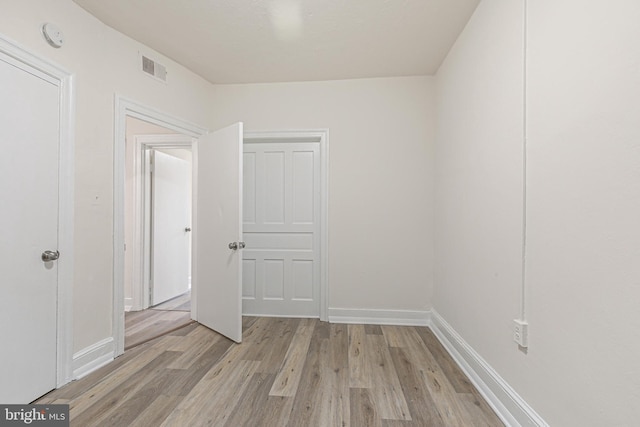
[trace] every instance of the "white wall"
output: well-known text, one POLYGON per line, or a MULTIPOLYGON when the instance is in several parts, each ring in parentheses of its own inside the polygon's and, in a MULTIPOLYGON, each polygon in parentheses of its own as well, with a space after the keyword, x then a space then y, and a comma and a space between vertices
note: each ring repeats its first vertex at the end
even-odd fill
POLYGON ((528 133, 528 221, 527 278, 530 288, 529 306, 532 335, 533 375, 542 375, 563 387, 553 387, 553 403, 545 395, 546 387, 539 383, 530 394, 554 425, 637 425, 640 418, 640 340, 640 267, 640 2, 631 0, 538 0, 529 2, 528 133))
POLYGON ((523 78, 524 0, 483 0, 437 75, 437 80, 436 277, 434 307, 462 336, 551 426, 609 426, 636 425, 640 414, 640 345, 636 339, 640 325, 640 139, 640 3, 633 1, 537 0, 528 2, 526 86, 523 78), (522 269, 523 131, 526 106, 526 316, 530 324, 530 347, 523 353, 511 339, 511 321, 520 315, 522 269), (528 101, 522 100, 525 87, 528 101))
POLYGON ((438 73, 437 105, 438 113, 436 160, 436 284, 434 304, 437 311, 482 354, 492 363, 513 351, 510 331, 512 319, 517 318, 519 307, 519 285, 521 281, 522 239, 523 70, 522 51, 522 2, 488 0, 482 2, 438 73))
POLYGON ((236 121, 244 121, 246 130, 272 130, 328 128, 330 132, 329 180, 329 307, 404 310, 425 310, 431 307, 430 297, 433 275, 432 150, 434 110, 433 101, 433 78, 412 77, 297 83, 237 85, 215 85, 214 127, 221 127, 236 121))
POLYGON ((113 201, 113 157, 114 97, 116 93, 189 121, 206 125, 211 116, 211 85, 199 77, 160 55, 149 53, 166 65, 169 73, 167 85, 145 75, 139 69, 138 49, 150 50, 105 26, 69 0, 3 0, 0 15, 0 32, 28 49, 57 63, 76 74, 77 102, 75 152, 75 221, 75 279, 73 294, 74 351, 78 351, 112 335, 113 201), (65 45, 59 49, 48 47, 41 34, 40 27, 45 22, 52 22, 58 25, 65 34, 65 45))

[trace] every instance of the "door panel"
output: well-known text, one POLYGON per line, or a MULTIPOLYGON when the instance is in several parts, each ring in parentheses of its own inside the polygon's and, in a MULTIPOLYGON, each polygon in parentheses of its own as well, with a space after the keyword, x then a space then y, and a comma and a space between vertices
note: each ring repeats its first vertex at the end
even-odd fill
POLYGON ((58 168, 59 146, 59 89, 56 85, 3 61, 0 55, 0 138, 5 151, 0 158, 0 198, 3 202, 0 211, 1 236, 0 245, 0 266, 3 296, 0 300, 0 334, 4 347, 0 354, 0 403, 27 403, 55 388, 56 384, 57 278, 57 261, 43 262, 41 256, 44 250, 56 251, 58 247, 58 168))
POLYGON ((238 123, 199 138, 197 149, 197 190, 196 222, 194 226, 194 243, 196 250, 193 279, 197 287, 197 314, 199 322, 237 342, 242 342, 242 249, 234 250, 229 248, 230 243, 242 241, 242 178, 243 174, 242 159, 242 146, 243 130, 242 123, 238 123))
POLYGON ((320 313, 320 166, 318 143, 246 143, 244 147, 244 202, 252 208, 244 213, 244 238, 247 245, 243 255, 243 313, 254 315, 303 316, 318 317, 320 313))
POLYGON ((262 180, 263 188, 262 194, 258 194, 262 207, 262 215, 264 223, 271 224, 285 224, 285 193, 286 189, 285 176, 285 151, 266 151, 262 153, 262 160, 264 164, 263 175, 265 180, 262 180))
POLYGON ((189 290, 189 232, 185 229, 190 227, 191 223, 189 206, 191 202, 189 195, 190 179, 190 166, 188 161, 170 155, 159 151, 154 151, 153 181, 152 185, 153 217, 153 282, 152 305, 156 305, 185 293, 189 290))

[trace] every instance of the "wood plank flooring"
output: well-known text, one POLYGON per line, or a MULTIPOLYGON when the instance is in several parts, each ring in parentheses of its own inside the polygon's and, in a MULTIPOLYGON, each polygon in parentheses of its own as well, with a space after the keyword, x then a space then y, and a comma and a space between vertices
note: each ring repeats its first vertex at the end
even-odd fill
POLYGON ((185 293, 162 303, 154 306, 151 308, 157 310, 182 311, 191 311, 191 290, 185 293))
POLYGON ((129 349, 192 323, 191 316, 191 304, 190 291, 184 294, 153 307, 145 310, 125 313, 125 350, 129 349))
POLYGON ((406 427, 411 426, 497 426, 503 425, 427 327, 412 327, 330 324, 312 319, 257 318, 243 318, 243 343, 238 345, 199 324, 195 323, 133 348, 110 364, 87 376, 50 393, 35 403, 69 403, 72 426, 172 426, 269 426, 354 426, 406 427))

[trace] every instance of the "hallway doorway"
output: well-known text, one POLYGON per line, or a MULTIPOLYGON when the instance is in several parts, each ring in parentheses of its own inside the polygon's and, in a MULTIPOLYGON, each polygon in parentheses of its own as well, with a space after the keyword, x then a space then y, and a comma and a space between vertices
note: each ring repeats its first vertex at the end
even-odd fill
POLYGON ((183 326, 191 322, 191 232, 192 166, 191 137, 180 134, 170 129, 132 117, 126 117, 125 170, 125 206, 124 313, 124 349, 128 349, 183 326))

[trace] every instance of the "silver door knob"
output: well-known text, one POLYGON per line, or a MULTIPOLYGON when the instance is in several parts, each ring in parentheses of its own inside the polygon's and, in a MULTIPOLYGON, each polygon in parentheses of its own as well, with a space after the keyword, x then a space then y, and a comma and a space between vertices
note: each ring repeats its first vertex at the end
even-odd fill
POLYGON ((237 250, 238 248, 238 243, 236 242, 231 242, 232 243, 229 243, 228 247, 230 248, 228 249, 237 250))
POLYGON ((191 228, 189 227, 185 227, 184 231, 187 232, 191 232, 191 228))
POLYGON ((43 262, 47 262, 54 261, 58 259, 60 254, 59 251, 51 251, 47 250, 42 253, 41 258, 43 262))
POLYGON ((238 245, 239 249, 244 249, 246 245, 245 246, 245 242, 238 242, 238 245))

